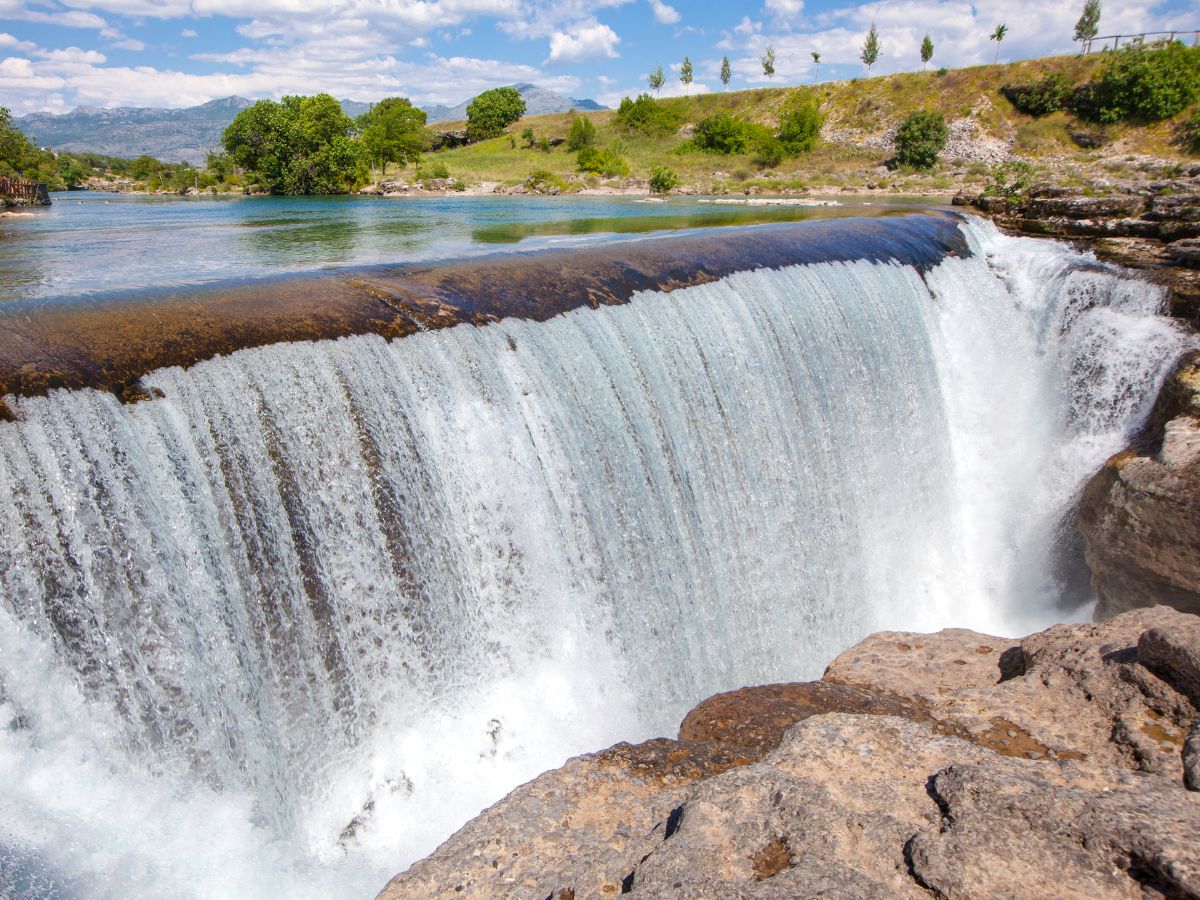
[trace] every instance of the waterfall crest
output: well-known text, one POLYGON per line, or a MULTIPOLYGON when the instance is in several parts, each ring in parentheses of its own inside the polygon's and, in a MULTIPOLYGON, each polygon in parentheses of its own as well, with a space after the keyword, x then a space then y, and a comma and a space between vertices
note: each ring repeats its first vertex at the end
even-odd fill
POLYGON ((0 889, 32 897, 48 884, 64 895, 326 896, 367 892, 519 782, 577 752, 673 730, 684 711, 707 694, 747 684, 816 677, 832 654, 874 629, 963 626, 1012 634, 1076 612, 1064 611, 1073 500, 1086 477, 1132 433, 1186 337, 1159 314, 1161 290, 1120 276, 1059 245, 1000 236, 989 224, 964 224, 972 254, 925 269, 866 259, 743 272, 669 293, 641 292, 625 305, 423 333, 390 342, 372 335, 261 347, 145 376, 141 385, 158 399, 125 406, 108 393, 81 389, 14 401, 18 419, 0 430, 0 710, 0 823, 0 889))

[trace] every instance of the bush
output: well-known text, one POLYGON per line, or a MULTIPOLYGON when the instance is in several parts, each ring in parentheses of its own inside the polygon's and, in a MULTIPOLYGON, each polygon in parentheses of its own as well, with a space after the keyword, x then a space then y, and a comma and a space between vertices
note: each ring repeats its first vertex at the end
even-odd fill
POLYGON ((1131 47, 1117 51, 1107 63, 1099 80, 1078 92, 1076 98, 1076 114, 1105 123, 1127 120, 1153 122, 1172 117, 1182 111, 1200 95, 1200 48, 1188 47, 1179 42, 1173 42, 1163 47, 1154 49, 1131 47))
POLYGON ((421 181, 439 179, 448 179, 450 176, 449 170, 443 161, 423 161, 417 166, 416 173, 416 180, 421 181))
POLYGON ((647 94, 640 94, 635 101, 627 97, 621 101, 614 122, 625 129, 653 136, 674 132, 682 122, 681 118, 677 113, 657 102, 647 94))
POLYGON ((727 154, 743 154, 749 151, 755 143, 753 130, 748 123, 721 111, 703 118, 696 124, 693 139, 695 146, 701 149, 727 154))
POLYGON ((1182 124, 1179 130, 1180 142, 1187 151, 1193 155, 1200 155, 1200 109, 1192 113, 1182 124))
POLYGON ((652 169, 649 179, 649 185, 652 193, 661 194, 666 194, 679 185, 680 179, 673 169, 662 166, 657 166, 652 169))
POLYGON ((598 139, 597 131, 590 119, 580 116, 575 116, 572 120, 566 139, 566 147, 569 152, 577 152, 585 147, 595 146, 598 139))
POLYGON ((820 111, 819 102, 815 96, 806 93, 799 99, 792 100, 780 116, 778 137, 786 154, 792 156, 811 151, 818 143, 824 118, 820 111))
POLYGON ((1069 107, 1074 88, 1064 74, 1053 73, 1030 85, 1018 86, 1005 86, 1000 90, 1019 112, 1038 117, 1069 107))
POLYGON ((551 152, 551 144, 548 137, 543 136, 538 143, 538 148, 540 152, 547 153, 551 152))
POLYGON ((775 137, 767 137, 758 144, 754 159, 756 164, 761 168, 773 168, 781 164, 788 155, 783 142, 775 137))
POLYGON ((629 166, 627 161, 612 148, 585 147, 577 153, 577 163, 579 170, 609 177, 625 176, 629 174, 629 166))
POLYGON ((524 113, 526 108, 524 99, 514 87, 492 89, 481 93, 467 106, 468 131, 468 141, 476 141, 499 135, 509 125, 519 120, 524 113))
POLYGON ((525 127, 521 133, 521 138, 525 143, 527 148, 532 149, 535 145, 537 141, 534 131, 532 127, 525 127))
POLYGON ((941 113, 926 111, 918 111, 909 115, 900 125, 895 140, 897 163, 919 169, 929 169, 936 163, 938 155, 946 144, 948 133, 944 118, 941 113))
POLYGON ((985 191, 988 195, 1004 197, 1010 199, 1015 199, 1030 186, 1036 174, 1034 167, 1026 162, 1014 160, 997 165, 991 172, 991 179, 985 191))

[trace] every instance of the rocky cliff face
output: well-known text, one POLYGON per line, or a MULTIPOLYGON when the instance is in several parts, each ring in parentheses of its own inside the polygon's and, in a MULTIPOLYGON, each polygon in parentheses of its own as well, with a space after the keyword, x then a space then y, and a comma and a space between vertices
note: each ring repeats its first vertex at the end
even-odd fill
POLYGON ((1126 451, 1113 457, 1091 480, 1084 493, 1077 522, 1087 542, 1086 556, 1098 597, 1097 618, 1104 619, 1133 608, 1163 603, 1200 615, 1200 351, 1186 355, 1164 387, 1141 437, 1126 451))
POLYGON ((579 757, 517 789, 387 885, 380 898, 527 897, 579 900, 617 895, 694 898, 823 897, 1200 897, 1200 726, 1200 618, 1160 607, 1126 613, 1102 624, 1059 626, 1016 642, 961 629, 929 635, 879 633, 837 657, 820 682, 747 689, 711 698, 687 715, 677 740, 662 739, 579 757))

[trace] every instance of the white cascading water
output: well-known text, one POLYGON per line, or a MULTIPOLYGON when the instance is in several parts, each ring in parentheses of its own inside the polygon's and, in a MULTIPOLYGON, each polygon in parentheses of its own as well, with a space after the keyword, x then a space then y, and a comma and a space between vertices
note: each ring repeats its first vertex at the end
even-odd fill
POLYGON ((989 224, 965 224, 974 254, 927 271, 861 261, 762 271, 545 321, 457 327, 389 343, 374 336, 255 349, 145 378, 164 398, 128 406, 93 390, 18 401, 19 418, 0 433, 0 893, 28 897, 365 897, 505 791, 572 754, 673 731, 683 713, 706 695, 746 684, 816 677, 836 652, 875 629, 962 626, 1012 635, 1087 611, 1063 608, 1062 558, 1072 504, 1085 480, 1135 429, 1169 366, 1190 339, 1163 317, 1161 290, 1112 274, 1061 245, 1000 236, 989 224))

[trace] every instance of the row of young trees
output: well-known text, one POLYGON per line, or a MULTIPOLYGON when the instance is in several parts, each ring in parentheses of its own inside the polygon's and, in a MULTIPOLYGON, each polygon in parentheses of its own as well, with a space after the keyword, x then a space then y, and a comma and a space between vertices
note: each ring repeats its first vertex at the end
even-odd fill
MULTIPOLYGON (((1073 39, 1081 44, 1081 49, 1097 36, 1101 10, 1101 0, 1086 0, 1082 14, 1075 27, 1073 39)), ((860 51, 860 59, 865 66, 869 75, 873 65, 879 61, 881 45, 876 25, 872 21, 860 51)), ((768 45, 760 59, 763 75, 772 81, 776 71, 777 54, 772 45, 768 45)), ((923 71, 934 55, 934 45, 930 36, 927 32, 920 43, 919 52, 923 71)), ((692 85, 694 69, 689 57, 685 57, 680 68, 679 79, 687 90, 692 85)), ((1003 23, 996 25, 988 39, 996 42, 994 62, 998 62, 998 55, 1001 43, 1008 34, 1008 26, 1003 23)), ((658 94, 665 82, 662 66, 658 65, 648 76, 648 86, 658 94)), ((726 91, 732 76, 732 69, 729 59, 726 55, 722 60, 719 77, 726 91)), ((818 79, 822 53, 813 49, 810 53, 814 66, 814 80, 818 79)))

